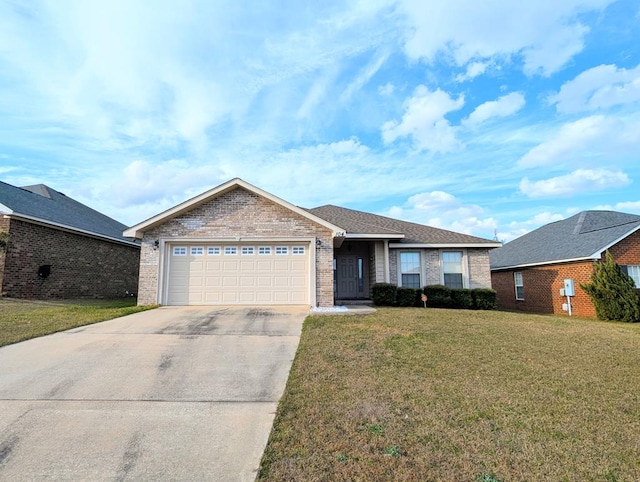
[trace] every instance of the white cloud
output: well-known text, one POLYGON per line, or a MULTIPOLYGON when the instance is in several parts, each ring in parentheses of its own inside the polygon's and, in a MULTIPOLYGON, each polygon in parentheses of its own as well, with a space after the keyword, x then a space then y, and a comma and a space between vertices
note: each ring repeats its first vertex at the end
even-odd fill
POLYGON ((586 111, 592 111, 609 108, 618 105, 624 105, 640 102, 640 65, 630 70, 618 68, 614 65, 601 65, 585 71, 563 85, 558 93, 549 97, 549 103, 555 104, 559 113, 572 113, 586 111))
POLYGON ((526 178, 522 179, 520 186, 520 191, 528 197, 533 198, 556 197, 567 197, 579 194, 586 194, 591 192, 624 187, 630 183, 628 176, 621 171, 613 171, 605 169, 590 170, 588 169, 579 169, 569 174, 533 182, 526 178))
POLYGON ((492 217, 485 217, 483 208, 474 204, 467 204, 449 193, 442 191, 431 191, 410 196, 402 206, 393 206, 381 214, 404 220, 487 238, 491 239, 497 226, 497 221, 492 217))
POLYGON ((461 83, 466 81, 471 80, 483 74, 491 64, 490 62, 481 62, 478 61, 474 62, 470 62, 467 66, 465 74, 459 74, 455 77, 455 81, 461 83))
POLYGON ((545 211, 523 221, 516 221, 508 223, 507 230, 498 229, 498 239, 506 243, 540 227, 549 223, 559 221, 566 217, 561 214, 545 211))
POLYGON ((389 144, 402 137, 411 137, 415 148, 420 151, 449 152, 456 150, 459 145, 455 135, 456 128, 451 125, 444 115, 461 108, 464 104, 464 95, 454 99, 447 93, 439 89, 431 91, 423 85, 419 85, 415 90, 413 96, 405 101, 404 106, 405 112, 400 122, 394 120, 385 122, 381 130, 384 143, 389 144))
POLYGON ((640 201, 626 201, 622 202, 619 202, 613 205, 602 205, 594 207, 593 209, 600 210, 611 210, 624 212, 634 214, 640 214, 640 201))
POLYGON ((463 125, 471 126, 475 126, 484 122, 492 118, 500 118, 512 115, 521 109, 525 104, 525 99, 523 94, 518 92, 514 92, 501 97, 494 101, 489 101, 482 104, 475 109, 467 118, 462 121, 463 125))
POLYGON ((391 82, 387 82, 386 84, 379 86, 378 91, 379 94, 383 96, 390 96, 395 90, 395 86, 391 82))
POLYGON ((543 142, 530 150, 518 160, 518 166, 529 168, 553 165, 560 163, 574 163, 582 165, 592 159, 600 159, 600 162, 606 162, 607 157, 616 158, 621 160, 627 155, 634 154, 640 146, 640 124, 637 120, 594 115, 564 124, 551 139, 543 142))
POLYGON ((471 0, 452 2, 431 2, 427 9, 422 0, 402 0, 399 5, 413 29, 404 46, 409 58, 432 61, 440 51, 453 56, 457 65, 464 65, 471 60, 509 57, 516 54, 523 56, 525 72, 529 74, 540 72, 547 76, 559 70, 576 54, 583 50, 585 33, 589 30, 577 20, 577 13, 602 10, 614 0, 564 0, 560 2, 549 0, 542 0, 534 2, 514 2, 510 0, 492 0, 481 2, 471 0))

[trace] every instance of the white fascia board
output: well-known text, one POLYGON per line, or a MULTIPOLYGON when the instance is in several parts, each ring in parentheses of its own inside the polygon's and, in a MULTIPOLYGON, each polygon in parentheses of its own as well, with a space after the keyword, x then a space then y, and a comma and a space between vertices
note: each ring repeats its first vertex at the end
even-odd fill
POLYGON ((409 248, 413 249, 420 248, 440 249, 445 248, 495 248, 502 247, 502 244, 497 242, 493 243, 489 242, 487 243, 390 243, 388 248, 409 248))
POLYGON ((400 233, 396 234, 366 234, 350 233, 346 233, 345 238, 348 239, 374 239, 378 240, 391 239, 401 239, 405 238, 405 235, 400 233))
POLYGON ((490 271, 500 271, 541 266, 543 266, 568 263, 582 261, 595 261, 601 257, 598 255, 592 255, 592 256, 576 258, 569 259, 555 260, 542 262, 521 264, 509 266, 493 268, 490 268, 490 271))
POLYGON ((14 213, 14 211, 7 206, 1 203, 0 204, 0 214, 6 215, 10 215, 14 213))
POLYGON ((631 235, 640 230, 640 224, 625 234, 621 236, 609 244, 592 254, 590 257, 600 259, 603 253, 612 247, 631 235))
POLYGON ((345 230, 324 220, 278 197, 252 185, 238 178, 235 178, 227 182, 179 204, 157 215, 129 228, 123 232, 123 236, 141 239, 144 231, 161 224, 172 218, 181 214, 204 202, 219 196, 236 188, 241 187, 249 191, 259 195, 331 230, 334 236, 344 236, 345 230))
POLYGON ((98 233, 58 223, 27 215, 16 213, 9 215, 4 215, 7 217, 22 220, 47 227, 51 227, 65 231, 80 234, 121 244, 128 245, 140 248, 140 244, 133 241, 129 241, 98 233))

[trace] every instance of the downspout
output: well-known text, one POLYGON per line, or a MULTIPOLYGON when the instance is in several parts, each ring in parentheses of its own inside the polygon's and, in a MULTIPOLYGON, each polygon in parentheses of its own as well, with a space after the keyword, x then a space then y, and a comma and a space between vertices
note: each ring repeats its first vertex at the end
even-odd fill
POLYGON ((384 279, 385 283, 389 283, 390 281, 390 272, 389 251, 389 241, 385 239, 384 244, 384 279))

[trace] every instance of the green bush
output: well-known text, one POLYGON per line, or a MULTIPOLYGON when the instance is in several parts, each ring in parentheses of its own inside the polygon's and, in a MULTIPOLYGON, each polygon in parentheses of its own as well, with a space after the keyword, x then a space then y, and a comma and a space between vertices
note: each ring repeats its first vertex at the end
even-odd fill
POLYGON ((451 289, 451 296, 453 304, 451 307, 461 309, 472 309, 474 306, 473 298, 471 290, 467 289, 451 289))
POLYGON ((615 261, 612 255, 607 251, 603 262, 595 262, 590 284, 580 285, 590 297, 594 305, 597 317, 601 320, 607 320, 629 322, 635 322, 640 321, 640 303, 633 279, 625 273, 615 261))
POLYGON ((476 288, 471 291, 473 299, 473 308, 479 310, 493 310, 497 309, 497 292, 492 289, 480 288, 476 288))
POLYGON ((396 303, 397 293, 398 289, 396 285, 388 283, 376 283, 372 285, 372 297, 375 305, 382 306, 394 306, 396 303))
POLYGON ((397 290, 396 301, 396 305, 402 307, 411 307, 422 306, 421 301, 422 290, 413 288, 403 287, 398 287, 397 290))
POLYGON ((428 296, 427 306, 432 307, 449 308, 453 306, 453 302, 451 294, 451 289, 443 285, 431 285, 424 287, 424 293, 428 296))

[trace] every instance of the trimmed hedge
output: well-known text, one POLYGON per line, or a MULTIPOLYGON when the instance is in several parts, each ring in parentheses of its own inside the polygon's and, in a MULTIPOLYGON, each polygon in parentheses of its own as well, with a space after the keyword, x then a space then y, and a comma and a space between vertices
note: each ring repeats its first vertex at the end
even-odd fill
POLYGON ((372 287, 372 295, 375 305, 382 306, 423 307, 421 297, 423 293, 427 295, 427 307, 463 309, 493 310, 497 309, 497 294, 495 290, 482 288, 471 289, 452 289, 442 285, 432 285, 426 286, 422 289, 418 289, 403 287, 398 287, 394 284, 388 283, 375 283, 372 287))
POLYGON ((451 289, 443 285, 430 285, 424 287, 424 292, 427 296, 427 307, 450 308, 454 306, 454 305, 451 293, 451 289))
POLYGON ((372 297, 375 305, 382 306, 394 306, 396 302, 397 294, 398 289, 396 285, 389 283, 376 283, 372 285, 372 297))
POLYGON ((412 307, 421 306, 421 296, 423 292, 422 289, 418 289, 405 287, 398 287, 397 290, 396 301, 396 305, 402 307, 412 307))
POLYGON ((497 292, 492 289, 476 288, 471 291, 473 298, 473 308, 480 310, 496 310, 498 306, 497 301, 497 292))
POLYGON ((468 289, 451 289, 452 307, 462 309, 474 309, 474 302, 473 298, 472 291, 468 289))

